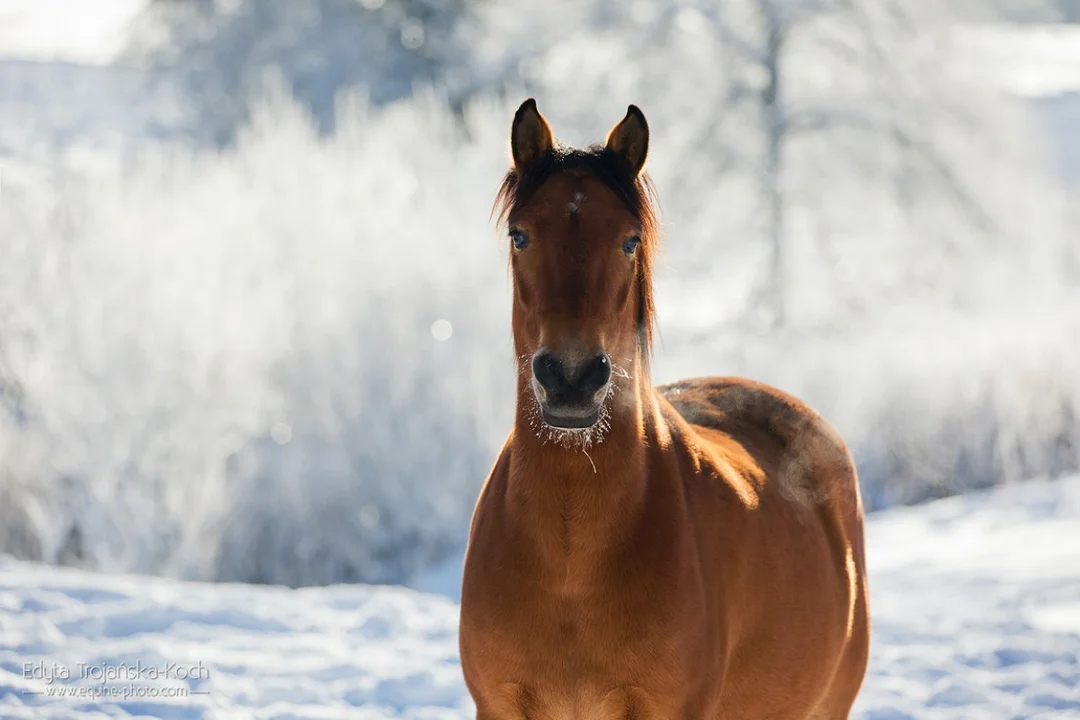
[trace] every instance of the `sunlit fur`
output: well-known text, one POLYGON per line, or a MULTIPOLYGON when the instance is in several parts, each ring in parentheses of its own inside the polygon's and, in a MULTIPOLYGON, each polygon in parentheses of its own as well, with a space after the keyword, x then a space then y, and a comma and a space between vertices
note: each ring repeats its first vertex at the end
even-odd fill
POLYGON ((515 167, 503 181, 495 211, 531 239, 523 248, 509 248, 514 286, 512 324, 518 368, 515 424, 478 500, 471 525, 462 586, 460 643, 462 670, 480 720, 836 720, 847 718, 864 676, 869 653, 869 616, 861 500, 852 459, 838 433, 808 406, 776 389, 742 378, 705 378, 652 388, 648 367, 654 319, 651 270, 657 247, 657 227, 648 182, 640 172, 649 142, 644 116, 633 105, 602 146, 583 151, 557 147, 534 102, 526 101, 516 114, 511 135, 515 167), (540 347, 573 359, 608 353, 614 371, 594 427, 561 431, 544 424, 534 389, 530 359, 540 347), (635 256, 619 249, 630 227, 643 239, 635 256))

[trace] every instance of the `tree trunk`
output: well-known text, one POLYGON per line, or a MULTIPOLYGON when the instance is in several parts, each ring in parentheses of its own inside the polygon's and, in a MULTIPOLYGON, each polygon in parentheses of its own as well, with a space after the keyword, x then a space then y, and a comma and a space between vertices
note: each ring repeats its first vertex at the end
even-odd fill
POLYGON ((771 326, 775 329, 783 326, 787 318, 787 261, 785 243, 784 201, 782 184, 785 134, 785 126, 781 90, 780 63, 783 46, 783 28, 778 18, 768 8, 763 8, 762 16, 766 24, 767 38, 764 60, 766 83, 762 93, 763 118, 766 135, 766 153, 762 181, 766 210, 767 235, 770 245, 770 260, 768 284, 768 294, 771 306, 771 326))

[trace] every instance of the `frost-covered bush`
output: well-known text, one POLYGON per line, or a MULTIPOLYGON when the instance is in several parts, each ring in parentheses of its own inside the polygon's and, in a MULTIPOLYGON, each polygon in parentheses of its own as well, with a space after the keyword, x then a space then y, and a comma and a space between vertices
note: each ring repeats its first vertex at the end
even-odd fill
MULTIPOLYGON (((1056 476, 1080 470, 1080 349, 1072 339, 1080 335, 1080 297, 1060 295, 1052 299, 1020 301, 1016 307, 959 312, 944 308, 919 309, 918 314, 882 313, 874 324, 808 332, 788 331, 762 336, 733 332, 717 334, 665 363, 665 378, 721 371, 758 378, 800 395, 838 427, 853 451, 868 508, 877 509, 1040 476, 1056 476)), ((909 313, 919 307, 914 301, 905 309, 909 313)))
POLYGON ((487 219, 491 195, 503 169, 503 130, 470 121, 471 141, 442 108, 421 99, 377 113, 352 104, 334 138, 320 140, 309 119, 290 101, 267 102, 233 150, 195 157, 176 150, 146 155, 117 182, 66 181, 50 201, 11 190, 5 194, 0 292, 5 409, 1 431, 6 551, 54 560, 62 556, 102 568, 300 584, 347 579, 396 580, 457 541, 508 415, 513 368, 503 309, 508 280, 487 219), (455 333, 442 343, 430 331, 435 320, 448 319, 455 333))
MULTIPOLYGON (((220 579, 300 584, 361 580, 399 581, 461 544, 476 492, 509 426, 514 389, 504 245, 487 220, 493 191, 506 164, 505 126, 513 107, 485 102, 468 108, 464 129, 439 102, 421 97, 378 111, 347 103, 336 135, 322 138, 296 104, 282 98, 265 102, 233 149, 201 156, 169 148, 146 154, 115 182, 60 177, 53 193, 8 188, 4 195, 0 273, 0 521, 2 549, 19 555, 102 568, 220 579), (439 342, 430 330, 438 318, 452 323, 453 336, 439 342)), ((668 229, 659 278, 662 341, 657 350, 656 381, 707 373, 750 374, 806 397, 839 426, 852 445, 872 507, 1077 467, 1079 393, 1076 296, 1022 265, 994 302, 942 305, 934 293, 892 296, 858 313, 767 334, 724 321, 723 287, 755 272, 753 264, 734 256, 711 276, 693 271, 701 256, 684 234, 708 235, 712 226, 686 228, 686 220, 668 229)), ((961 255, 939 272, 961 291, 995 264, 990 250, 985 259, 961 255)), ((661 124, 655 130, 660 149, 673 143, 661 124)), ((1011 241, 1050 244, 1049 235, 1011 241)))

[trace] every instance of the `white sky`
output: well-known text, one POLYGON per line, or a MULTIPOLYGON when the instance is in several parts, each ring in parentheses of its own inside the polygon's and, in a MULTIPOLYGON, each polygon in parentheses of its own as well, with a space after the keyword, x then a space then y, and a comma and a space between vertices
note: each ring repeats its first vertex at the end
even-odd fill
POLYGON ((127 25, 144 5, 146 0, 0 0, 0 57, 45 61, 62 60, 88 64, 106 64, 115 58, 124 43, 127 25))
POLYGON ((957 34, 957 69, 962 75, 974 80, 987 79, 996 87, 1024 96, 1040 96, 1080 90, 1080 27, 1069 25, 1040 26, 1036 25, 1000 26, 967 27, 957 34))
MULTIPOLYGON (((128 24, 145 5, 147 0, 0 0, 0 57, 42 61, 59 60, 95 65, 110 63, 122 49, 128 24)), ((966 28, 959 33, 957 70, 971 79, 986 81, 1007 91, 1033 96, 1080 89, 1080 29, 1073 26, 990 26, 966 28)))

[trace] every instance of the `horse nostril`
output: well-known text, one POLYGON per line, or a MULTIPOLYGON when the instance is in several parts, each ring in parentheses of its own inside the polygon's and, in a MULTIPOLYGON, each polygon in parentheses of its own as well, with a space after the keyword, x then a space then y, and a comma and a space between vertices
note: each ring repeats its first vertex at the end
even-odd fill
POLYGON ((532 360, 532 368, 534 377, 544 390, 550 393, 556 393, 563 389, 565 382, 562 363, 550 351, 542 350, 535 354, 532 360))
POLYGON ((606 385, 610 380, 612 371, 610 361, 606 353, 601 353, 584 364, 579 373, 578 378, 575 384, 579 392, 586 397, 590 397, 606 385))

